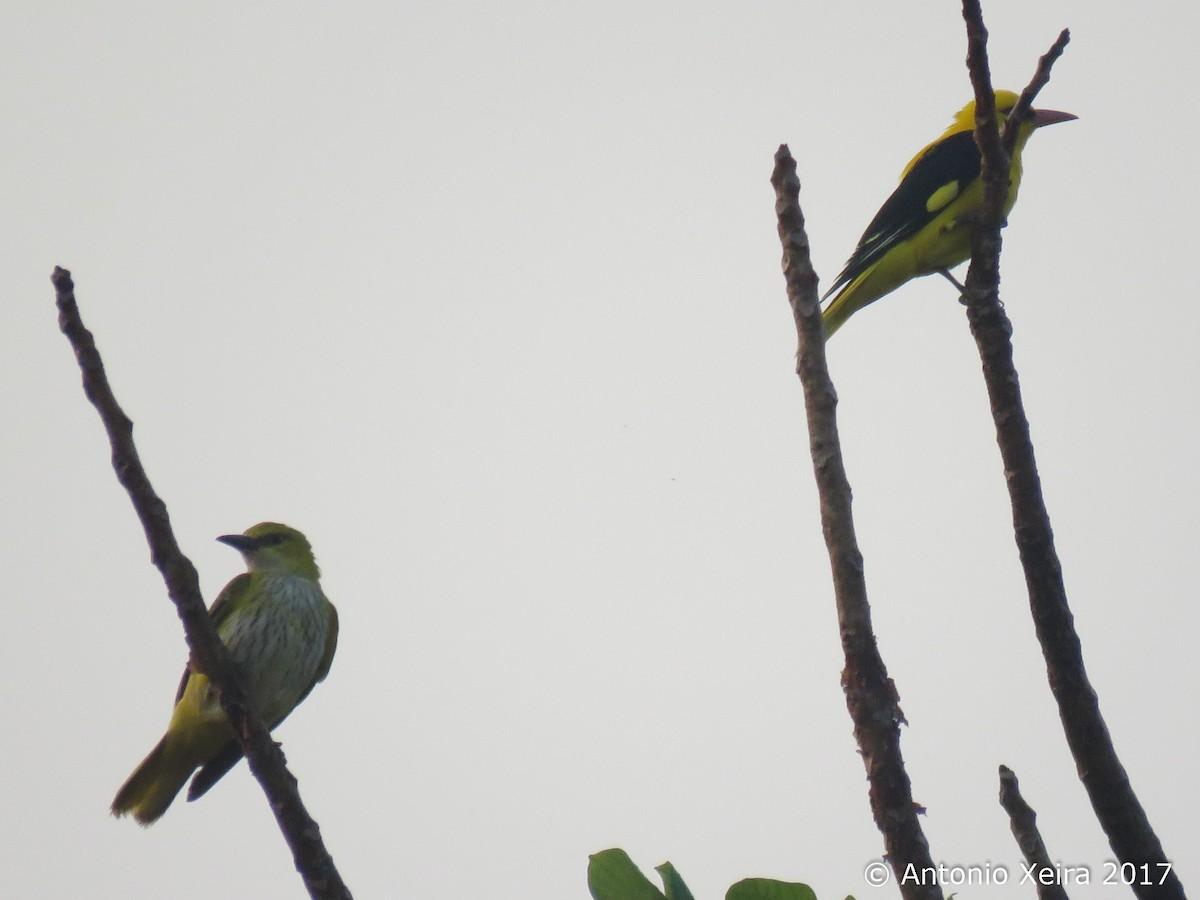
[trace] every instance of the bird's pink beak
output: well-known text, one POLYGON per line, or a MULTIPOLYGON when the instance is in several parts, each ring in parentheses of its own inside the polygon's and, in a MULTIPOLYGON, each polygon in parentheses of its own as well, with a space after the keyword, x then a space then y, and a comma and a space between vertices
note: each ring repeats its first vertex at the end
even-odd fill
POLYGON ((1069 113, 1060 111, 1044 109, 1033 109, 1033 121, 1035 128, 1077 119, 1076 115, 1069 113))

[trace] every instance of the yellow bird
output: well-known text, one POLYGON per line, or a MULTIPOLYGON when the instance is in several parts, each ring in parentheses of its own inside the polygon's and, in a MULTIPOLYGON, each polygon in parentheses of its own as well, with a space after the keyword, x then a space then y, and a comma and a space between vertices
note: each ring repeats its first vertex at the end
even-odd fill
MULTIPOLYGON (((839 329, 852 314, 916 277, 938 272, 949 276, 949 269, 969 259, 971 227, 983 200, 980 155, 975 140, 975 101, 959 110, 948 130, 914 156, 901 174, 900 184, 872 220, 844 268, 822 300, 832 298, 822 311, 826 339, 839 329)), ((1022 173, 1021 153, 1031 134, 1039 127, 1078 118, 1073 114, 1051 110, 1031 109, 1021 123, 1011 158, 1009 186, 1002 213, 1007 216, 1016 200, 1022 173)), ((1000 130, 1019 99, 1015 92, 1000 90, 995 95, 1000 130)))
MULTIPOLYGON (((338 614, 319 586, 319 571, 307 539, 299 531, 278 523, 259 523, 240 535, 225 535, 217 539, 241 551, 249 570, 231 580, 209 610, 214 626, 241 673, 248 702, 266 726, 273 730, 327 675, 337 645, 338 614)), ((199 798, 242 758, 242 751, 205 675, 193 671, 189 663, 177 692, 174 709, 166 734, 120 789, 110 809, 115 817, 131 813, 141 825, 149 825, 162 816, 193 772, 199 769, 189 789, 188 800, 199 798)))

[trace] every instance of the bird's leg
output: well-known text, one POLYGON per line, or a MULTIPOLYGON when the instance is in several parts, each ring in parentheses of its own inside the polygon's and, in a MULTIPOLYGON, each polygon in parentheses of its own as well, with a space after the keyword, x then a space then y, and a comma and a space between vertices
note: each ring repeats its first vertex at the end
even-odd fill
POLYGON ((947 268, 935 270, 945 278, 959 290, 959 302, 966 305, 965 294, 966 290, 965 286, 958 281, 947 268))

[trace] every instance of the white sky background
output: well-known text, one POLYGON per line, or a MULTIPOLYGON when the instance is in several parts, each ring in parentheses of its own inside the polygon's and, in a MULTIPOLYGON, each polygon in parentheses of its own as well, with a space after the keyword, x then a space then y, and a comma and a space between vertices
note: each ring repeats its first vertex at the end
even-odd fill
MULTIPOLYGON (((584 898, 588 853, 623 845, 645 869, 670 858, 701 899, 750 874, 810 882, 822 898, 895 896, 862 883, 862 866, 882 853, 838 680, 842 662, 803 421, 768 175, 780 141, 797 155, 816 267, 829 284, 906 162, 970 96, 958 3, 766 3, 67 4, 16 0, 0 12, 3 328, 0 542, 5 554, 7 626, 0 632, 1 892, 5 897, 302 897, 303 890, 260 791, 242 765, 199 804, 179 803, 150 831, 107 816, 114 791, 163 732, 186 647, 55 318, 49 272, 68 266, 146 465, 211 599, 242 563, 213 537, 274 518, 310 536, 343 625, 331 676, 277 733, 336 860, 356 897, 584 898)), ((1044 485, 1088 667, 1124 763, 1168 852, 1195 888, 1196 704, 1197 399, 1195 245, 1194 3, 1020 2, 987 4, 995 83, 1020 89, 1063 25, 1074 37, 1040 103, 1081 117, 1035 136, 1003 251, 1003 286, 1044 485)), ((1032 629, 977 354, 952 290, 933 277, 859 313, 829 346, 877 634, 909 720, 902 744, 936 860, 1017 868, 1019 856, 996 798, 998 764, 1015 768, 1055 859, 1101 870, 1108 851, 1064 744, 1032 629)), ((1097 886, 1070 891, 1072 898, 1128 896, 1097 886)), ((1015 886, 963 896, 1032 897, 1015 886)))

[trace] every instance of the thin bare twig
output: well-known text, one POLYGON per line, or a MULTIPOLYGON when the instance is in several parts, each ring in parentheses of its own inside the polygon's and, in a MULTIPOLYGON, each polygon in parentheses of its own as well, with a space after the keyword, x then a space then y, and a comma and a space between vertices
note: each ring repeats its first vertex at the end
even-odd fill
MULTIPOLYGON (((973 233, 971 262, 965 291, 968 321, 979 350, 1012 507, 1015 537, 1025 575, 1035 628, 1047 665, 1048 678, 1077 770, 1112 849, 1120 862, 1151 867, 1152 877, 1131 886, 1140 899, 1184 897, 1183 888, 1169 863, 1119 760, 1085 669, 1079 638, 1075 630, 1044 500, 1011 344, 1011 324, 999 299, 1000 230, 1003 202, 1009 180, 1009 161, 999 138, 987 59, 987 37, 978 0, 963 0, 963 11, 968 37, 968 67, 978 106, 977 138, 981 151, 986 200, 973 233)), ((1023 94, 1031 97, 1048 81, 1051 68, 1070 36, 1065 30, 1041 61, 1036 75, 1023 94)))
POLYGON ((226 647, 219 639, 203 601, 196 570, 175 541, 164 502, 156 494, 141 463, 132 437, 133 425, 114 397, 92 334, 82 324, 70 272, 57 266, 52 276, 61 330, 71 343, 81 371, 84 393, 99 413, 111 445, 113 466, 120 483, 127 491, 144 530, 154 564, 159 570, 183 624, 193 666, 209 678, 254 774, 262 786, 311 897, 315 900, 347 900, 351 896, 322 842, 317 824, 309 815, 299 795, 295 778, 287 770, 282 750, 248 706, 241 682, 226 647))
POLYGON ((884 839, 887 856, 905 900, 941 900, 943 894, 936 878, 926 873, 934 871, 928 844, 921 828, 899 745, 899 726, 904 721, 894 684, 888 676, 874 636, 867 599, 862 557, 856 542, 851 507, 851 494, 843 463, 836 419, 836 394, 827 369, 816 276, 812 266, 802 211, 799 205, 799 183, 794 160, 785 144, 776 153, 772 183, 775 188, 779 235, 783 246, 783 269, 799 340, 797 371, 803 386, 812 460, 820 498, 823 529, 832 567, 840 631, 846 664, 842 683, 868 777, 871 810, 884 839))
POLYGON ((1036 824, 1036 814, 1020 794, 1018 781, 1013 771, 1002 764, 999 769, 1000 787, 999 797, 1002 808, 1008 813, 1012 832, 1022 853, 1034 874, 1039 900, 1068 900, 1068 895, 1062 885, 1036 824), (1049 877, 1044 877, 1041 873, 1047 873, 1049 877))
POLYGON ((1052 67, 1064 51, 1070 40, 1069 30, 1064 28, 1049 50, 1039 60, 1039 64, 1031 81, 1022 92, 1017 103, 1007 121, 1002 138, 1002 144, 1006 154, 1011 154, 1015 146, 1020 124, 1025 114, 1032 106, 1033 101, 1043 88, 1048 84, 1052 67))

